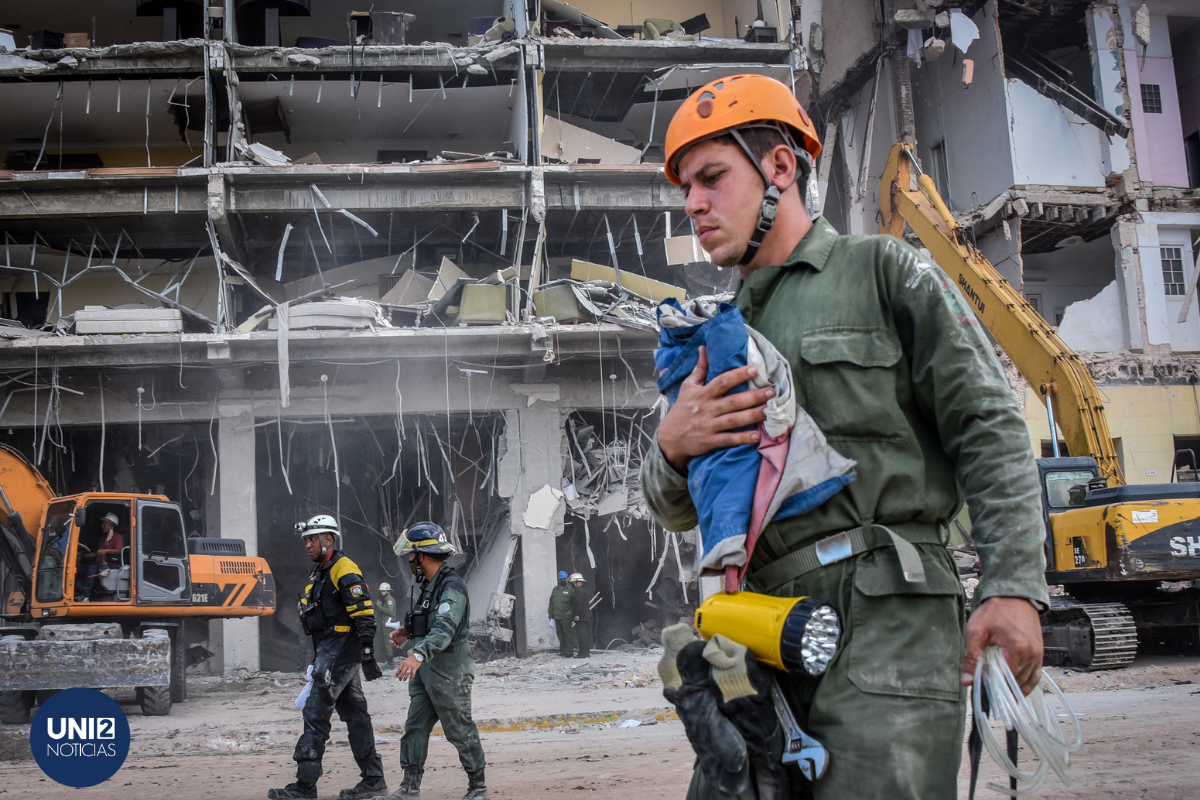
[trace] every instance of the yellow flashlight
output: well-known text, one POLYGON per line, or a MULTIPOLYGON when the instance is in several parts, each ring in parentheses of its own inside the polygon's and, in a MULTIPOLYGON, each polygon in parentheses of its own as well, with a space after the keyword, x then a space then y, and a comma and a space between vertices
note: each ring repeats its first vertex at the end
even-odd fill
POLYGON ((696 612, 695 627, 706 641, 718 633, 747 647, 761 663, 794 674, 822 675, 826 670, 836 650, 840 636, 840 621, 836 610, 828 604, 811 597, 784 598, 743 591, 734 593, 717 592, 703 601, 696 612))

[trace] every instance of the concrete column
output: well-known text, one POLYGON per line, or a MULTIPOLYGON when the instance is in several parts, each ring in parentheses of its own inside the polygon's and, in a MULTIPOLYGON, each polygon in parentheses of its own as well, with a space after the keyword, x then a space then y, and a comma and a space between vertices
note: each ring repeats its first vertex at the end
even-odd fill
MULTIPOLYGON (((250 405, 243 403, 221 403, 218 409, 218 441, 219 463, 218 487, 221 525, 219 531, 210 531, 208 535, 245 540, 247 556, 257 555, 257 527, 254 418, 250 405)), ((210 648, 216 652, 212 663, 226 675, 237 669, 257 671, 260 667, 259 622, 257 616, 236 619, 210 621, 210 648)))
POLYGON ((559 407, 537 399, 532 406, 507 415, 510 426, 515 418, 519 431, 519 438, 507 435, 508 442, 519 441, 521 470, 510 505, 512 531, 521 537, 521 552, 525 650, 548 649, 558 645, 546 614, 546 608, 552 588, 556 585, 557 562, 555 538, 563 532, 565 503, 560 500, 547 529, 528 526, 524 517, 529 505, 530 497, 548 485, 555 490, 561 490, 563 471, 562 459, 563 419, 559 407))

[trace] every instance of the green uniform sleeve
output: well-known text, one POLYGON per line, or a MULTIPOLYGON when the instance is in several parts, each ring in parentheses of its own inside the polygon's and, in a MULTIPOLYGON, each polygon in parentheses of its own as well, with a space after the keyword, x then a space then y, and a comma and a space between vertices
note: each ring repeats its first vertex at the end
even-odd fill
POLYGON ((419 653, 427 660, 441 652, 450 644, 458 627, 461 623, 467 606, 467 598, 456 589, 448 589, 443 592, 430 625, 429 633, 414 647, 413 653, 419 653))
POLYGON ((924 418, 934 424, 945 453, 954 461, 972 519, 973 535, 983 568, 977 601, 997 596, 1026 598, 1044 606, 1049 602, 1045 580, 1044 531, 1038 475, 1027 430, 1010 387, 984 329, 951 279, 937 266, 897 240, 882 239, 881 262, 892 261, 896 268, 887 278, 897 330, 910 365, 913 397, 924 418))
POLYGON ((641 470, 641 486, 650 511, 662 526, 670 531, 687 531, 698 526, 698 515, 688 490, 687 478, 676 471, 668 462, 655 441, 655 446, 647 448, 641 470))

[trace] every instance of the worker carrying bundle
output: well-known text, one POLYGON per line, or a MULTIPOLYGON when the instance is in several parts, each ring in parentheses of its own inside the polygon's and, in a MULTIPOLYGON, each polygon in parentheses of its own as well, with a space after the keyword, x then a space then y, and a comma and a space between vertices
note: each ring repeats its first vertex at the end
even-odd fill
POLYGON ((757 375, 731 393, 765 387, 775 393, 766 402, 765 419, 759 423, 760 437, 756 443, 731 446, 697 456, 688 465, 688 489, 696 503, 702 542, 701 568, 706 571, 727 569, 731 579, 726 589, 735 591, 764 522, 804 514, 825 502, 853 479, 854 462, 833 450, 809 415, 798 407, 792 385, 791 366, 770 341, 746 324, 737 307, 693 299, 685 309, 672 297, 659 305, 660 345, 655 352, 659 389, 673 405, 683 382, 697 369, 701 347, 705 347, 708 380, 734 368, 754 365, 757 375))
MULTIPOLYGON (((676 114, 666 134, 666 176, 681 187, 700 242, 719 266, 738 267, 742 278, 731 306, 790 366, 790 391, 832 449, 856 464, 855 480, 803 514, 770 516, 746 556, 737 593, 714 595, 696 616, 702 642, 687 627, 664 630, 663 691, 675 703, 698 757, 688 800, 807 797, 903 800, 954 798, 963 738, 965 689, 984 645, 999 644, 1023 692, 1035 687, 1043 655, 1038 609, 1047 605, 1040 495, 1026 427, 989 340, 951 279, 917 250, 890 236, 840 236, 826 220, 809 216, 803 191, 821 146, 814 127, 788 87, 765 76, 743 75, 716 79, 693 92, 676 114), (948 524, 966 502, 984 572, 969 625, 956 566, 944 546, 948 524), (789 751, 808 748, 814 757, 780 769, 789 751), (817 650, 796 645, 807 637, 817 650)), ((716 357, 716 339, 708 334, 689 373, 674 376, 678 391, 642 464, 642 489, 655 518, 669 530, 687 530, 714 518, 714 498, 696 493, 711 453, 763 443, 772 399, 785 388, 768 380, 771 368, 716 357)), ((755 508, 753 493, 730 500, 729 508, 755 508)), ((754 470, 739 494, 757 488, 761 470, 754 470)), ((720 545, 705 538, 706 557, 720 545)))

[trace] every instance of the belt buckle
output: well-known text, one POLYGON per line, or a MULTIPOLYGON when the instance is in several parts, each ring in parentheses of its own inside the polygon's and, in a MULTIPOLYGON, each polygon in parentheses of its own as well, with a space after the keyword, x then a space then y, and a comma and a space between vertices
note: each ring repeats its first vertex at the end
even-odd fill
POLYGON ((853 555, 852 543, 847 533, 843 531, 827 537, 816 542, 814 548, 816 556, 821 565, 825 566, 848 558, 853 555))

